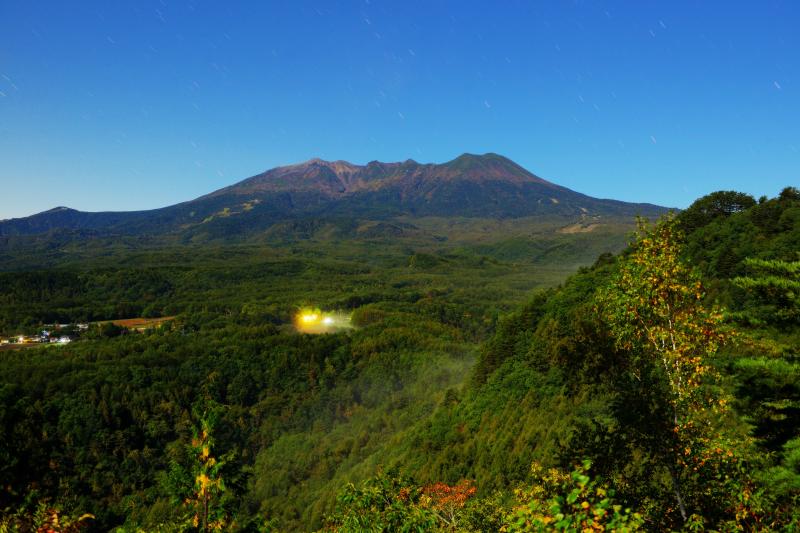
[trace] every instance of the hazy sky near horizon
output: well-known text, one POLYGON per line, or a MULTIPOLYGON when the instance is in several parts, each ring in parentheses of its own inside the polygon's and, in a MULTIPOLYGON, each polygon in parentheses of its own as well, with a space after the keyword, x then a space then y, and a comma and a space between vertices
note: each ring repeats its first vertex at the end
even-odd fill
POLYGON ((146 0, 132 2, 0 0, 0 219, 23 216, 61 205, 92 211, 154 208, 188 200, 273 167, 317 157, 325 159, 444 162, 464 153, 500 152, 543 178, 593 196, 682 207, 704 194, 725 188, 774 197, 785 185, 800 185, 800 2, 792 1, 448 1, 339 1, 234 2, 146 0))

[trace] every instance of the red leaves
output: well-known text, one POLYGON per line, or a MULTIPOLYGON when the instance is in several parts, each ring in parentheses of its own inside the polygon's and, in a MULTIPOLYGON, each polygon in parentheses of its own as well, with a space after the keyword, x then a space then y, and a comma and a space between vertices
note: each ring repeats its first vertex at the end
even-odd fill
POLYGON ((422 493, 430 498, 432 507, 441 510, 457 508, 461 508, 466 504, 467 500, 473 496, 477 490, 472 481, 468 480, 461 480, 455 485, 450 485, 440 482, 422 487, 422 493))

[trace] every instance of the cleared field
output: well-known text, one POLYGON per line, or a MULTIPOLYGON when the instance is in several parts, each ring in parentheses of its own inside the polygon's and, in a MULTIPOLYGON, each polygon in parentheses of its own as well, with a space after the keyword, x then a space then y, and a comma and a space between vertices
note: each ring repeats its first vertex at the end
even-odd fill
POLYGON ((39 346, 43 346, 43 344, 38 343, 18 344, 4 344, 0 345, 0 352, 5 351, 9 351, 35 347, 39 346))
POLYGON ((96 324, 101 324, 110 322, 118 326, 127 328, 129 329, 142 330, 159 326, 176 318, 175 316, 167 316, 169 317, 147 318, 139 317, 135 318, 121 319, 106 321, 96 322, 96 324))

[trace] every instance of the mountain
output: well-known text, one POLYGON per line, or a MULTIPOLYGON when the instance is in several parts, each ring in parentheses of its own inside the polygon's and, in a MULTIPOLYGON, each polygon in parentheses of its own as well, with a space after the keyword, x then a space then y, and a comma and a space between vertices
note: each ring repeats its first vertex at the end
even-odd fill
POLYGON ((277 223, 312 218, 355 218, 384 220, 403 215, 415 216, 513 218, 533 216, 657 216, 667 209, 651 204, 635 204, 590 197, 542 179, 503 156, 490 153, 483 155, 464 154, 444 164, 421 164, 411 160, 394 163, 371 162, 365 165, 357 165, 344 161, 327 161, 313 159, 300 164, 278 167, 193 200, 155 210, 122 212, 81 212, 65 207, 59 207, 29 217, 0 221, 0 236, 32 235, 58 231, 96 232, 102 234, 155 235, 170 234, 225 236, 245 235, 264 231, 277 223))

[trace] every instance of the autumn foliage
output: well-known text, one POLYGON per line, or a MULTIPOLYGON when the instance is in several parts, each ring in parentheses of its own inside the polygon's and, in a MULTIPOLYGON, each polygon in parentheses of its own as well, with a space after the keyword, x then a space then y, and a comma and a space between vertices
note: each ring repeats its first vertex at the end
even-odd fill
POLYGON ((554 468, 546 469, 536 462, 531 467, 532 484, 516 491, 516 497, 521 502, 508 517, 502 531, 515 532, 548 531, 580 531, 588 533, 610 531, 627 532, 641 530, 643 523, 642 517, 616 502, 614 490, 600 484, 589 475, 591 462, 586 460, 569 474, 554 468))
POLYGON ((474 496, 477 490, 473 482, 469 480, 462 480, 454 485, 450 485, 440 482, 422 487, 422 505, 431 509, 438 518, 446 525, 455 529, 458 525, 458 515, 470 498, 474 496))
POLYGON ((40 502, 32 512, 26 512, 22 510, 16 513, 12 513, 0 518, 0 532, 4 533, 9 532, 65 533, 78 533, 92 526, 93 515, 86 513, 76 517, 68 515, 58 508, 45 502, 40 502))

